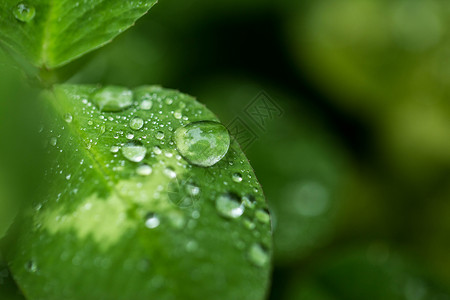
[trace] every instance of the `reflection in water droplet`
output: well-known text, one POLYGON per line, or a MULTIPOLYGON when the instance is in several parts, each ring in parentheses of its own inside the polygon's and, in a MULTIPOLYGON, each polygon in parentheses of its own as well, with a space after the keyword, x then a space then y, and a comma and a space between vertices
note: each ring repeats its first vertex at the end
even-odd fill
POLYGON ((69 113, 68 113, 64 115, 64 119, 67 123, 71 123, 73 119, 73 116, 69 113))
POLYGON ((222 124, 211 121, 200 121, 191 123, 183 127, 178 128, 175 132, 175 143, 180 154, 190 163, 198 166, 207 167, 214 165, 224 157, 228 151, 230 144, 230 137, 227 129, 222 124))
POLYGON ((155 139, 161 140, 163 139, 165 135, 164 134, 163 132, 159 131, 158 131, 155 136, 157 138, 155 139))
POLYGON ((141 162, 145 157, 147 150, 141 143, 135 141, 125 145, 122 149, 122 153, 124 157, 133 162, 141 162))
POLYGON ((133 102, 133 96, 132 92, 128 89, 122 87, 112 86, 108 86, 103 88, 96 92, 96 93, 93 97, 93 102, 98 106, 100 110, 107 112, 116 112, 121 111, 131 106, 133 102))
POLYGON ((216 208, 219 214, 224 217, 231 218, 237 218, 241 216, 244 212, 244 205, 240 202, 238 196, 232 193, 227 193, 219 196, 216 200, 216 208))
POLYGON ((143 176, 147 176, 151 174, 152 172, 152 168, 148 165, 146 164, 142 164, 144 165, 139 166, 136 171, 137 174, 143 176))
POLYGON ((16 7, 13 12, 16 19, 22 22, 30 22, 35 16, 36 11, 35 10, 34 6, 24 2, 20 2, 16 7))
POLYGON ((145 220, 145 226, 148 228, 153 229, 159 226, 160 225, 160 221, 158 217, 155 213, 148 213, 145 220))
POLYGON ((137 118, 133 118, 130 122, 130 128, 134 130, 138 130, 142 128, 144 124, 144 123, 143 119, 139 118, 135 117, 137 118))
POLYGON ((242 182, 243 178, 242 180, 242 175, 239 173, 234 173, 232 176, 233 181, 238 183, 241 182, 242 182))
POLYGON ((253 244, 249 250, 248 255, 250 262, 256 266, 261 267, 265 266, 269 261, 269 256, 266 250, 259 244, 253 244))

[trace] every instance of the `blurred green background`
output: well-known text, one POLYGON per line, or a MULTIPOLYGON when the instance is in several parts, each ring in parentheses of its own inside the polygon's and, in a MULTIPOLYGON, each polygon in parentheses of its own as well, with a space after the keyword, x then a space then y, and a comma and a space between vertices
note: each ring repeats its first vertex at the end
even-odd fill
MULTIPOLYGON (((157 84, 193 95, 215 112, 232 132, 238 123, 248 136, 241 143, 263 187, 272 212, 275 247, 273 278, 269 299, 327 299, 369 299, 442 300, 450 298, 450 2, 443 0, 198 0, 162 0, 130 30, 105 47, 66 67, 57 75, 74 83, 118 84, 133 87, 145 84, 157 84), (259 116, 248 113, 257 109, 259 116)), ((27 134, 29 121, 1 127, 1 133, 27 134)), ((9 110, 27 112, 15 101, 16 107, 9 110)), ((23 112, 12 120, 26 118, 23 112)), ((9 142, 0 148, 11 150, 9 142)), ((3 96, 13 93, 3 88, 3 96)), ((0 208, 4 212, 15 208, 0 208)), ((4 190, 2 197, 12 191, 4 190)))

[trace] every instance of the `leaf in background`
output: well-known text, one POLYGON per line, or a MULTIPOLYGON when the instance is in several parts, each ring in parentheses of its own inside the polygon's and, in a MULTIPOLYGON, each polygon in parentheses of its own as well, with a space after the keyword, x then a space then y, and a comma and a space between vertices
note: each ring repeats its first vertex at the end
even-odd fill
POLYGON ((100 47, 109 42, 115 37, 129 27, 155 4, 157 0, 129 1, 114 0, 68 1, 35 0, 23 2, 8 0, 0 2, 0 42, 26 58, 38 67, 52 69, 63 65, 88 52, 100 47))
POLYGON ((37 99, 37 91, 26 85, 17 71, 4 63, 5 59, 0 53, 0 135, 3 140, 0 149, 0 240, 12 222, 17 212, 33 195, 39 183, 40 173, 43 167, 42 153, 39 149, 40 141, 38 133, 40 122, 40 105, 37 99))
POLYGON ((357 300, 361 299, 374 300, 399 300, 422 299, 447 299, 450 295, 449 288, 420 266, 420 262, 411 260, 407 255, 392 250, 387 244, 380 242, 374 242, 365 247, 354 246, 334 252, 332 255, 322 258, 320 262, 309 266, 308 275, 301 270, 289 281, 286 295, 284 299, 292 300, 301 299, 326 300, 336 299, 357 300))
POLYGON ((241 299, 263 299, 268 282, 271 252, 271 226, 263 194, 250 165, 236 142, 232 141, 227 152, 230 137, 214 115, 191 97, 178 92, 154 87, 141 87, 133 91, 118 87, 107 87, 65 85, 55 87, 46 97, 49 104, 49 119, 54 121, 52 126, 43 131, 48 134, 48 155, 53 158, 53 165, 47 169, 47 187, 35 198, 34 209, 26 214, 15 249, 9 252, 8 258, 14 278, 28 299, 241 299))

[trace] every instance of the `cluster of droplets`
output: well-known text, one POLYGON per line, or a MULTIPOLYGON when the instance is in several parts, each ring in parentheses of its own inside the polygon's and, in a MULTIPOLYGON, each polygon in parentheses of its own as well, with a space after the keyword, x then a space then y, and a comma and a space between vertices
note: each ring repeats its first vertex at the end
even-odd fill
MULTIPOLYGON (((155 93, 147 92, 136 101, 136 95, 126 89, 114 87, 107 87, 96 91, 90 102, 87 96, 76 96, 77 100, 85 104, 81 111, 68 113, 63 118, 67 125, 80 126, 80 130, 93 138, 85 138, 88 149, 97 144, 101 136, 106 132, 111 136, 108 148, 113 157, 106 165, 117 171, 125 170, 126 161, 134 167, 136 176, 144 177, 149 176, 158 171, 160 166, 153 166, 154 159, 162 164, 169 159, 175 159, 180 165, 186 165, 182 161, 192 168, 209 168, 221 162, 229 151, 231 140, 227 129, 220 123, 213 121, 191 121, 183 115, 183 109, 188 109, 182 101, 173 102, 176 97, 164 98, 155 93), (170 115, 171 121, 162 113, 164 105, 174 105, 174 109, 170 115)), ((220 216, 228 220, 241 219, 246 228, 253 231, 256 227, 255 221, 270 225, 270 217, 267 210, 259 209, 254 196, 250 194, 240 196, 232 192, 226 192, 214 197, 214 208, 220 216), (245 214, 246 210, 253 211, 254 221, 250 220, 245 214)), ((183 192, 175 191, 177 196, 171 198, 169 190, 169 199, 179 208, 188 208, 192 220, 186 222, 182 214, 149 212, 143 218, 145 227, 150 230, 154 230, 167 221, 177 228, 193 228, 200 215, 196 202, 201 191, 199 186, 190 180, 182 183, 183 192)), ((270 258, 267 244, 254 243, 247 250, 247 256, 250 262, 256 266, 265 266, 270 258)), ((245 178, 252 176, 243 172, 234 172, 224 181, 224 185, 244 185, 245 178)), ((162 169, 162 174, 172 181, 178 181, 177 169, 168 164, 162 169)), ((186 249, 194 249, 198 246, 195 240, 190 240, 186 249)), ((58 135, 50 138, 50 145, 57 145, 58 135)), ((160 185, 155 194, 155 199, 165 188, 160 185)), ((233 166, 233 161, 221 165, 224 167, 233 166)), ((243 159, 235 163, 244 163, 243 159)), ((215 175, 208 179, 214 180, 215 175)), ((198 111, 195 116, 201 115, 198 111)), ((253 192, 258 193, 257 188, 253 192)))

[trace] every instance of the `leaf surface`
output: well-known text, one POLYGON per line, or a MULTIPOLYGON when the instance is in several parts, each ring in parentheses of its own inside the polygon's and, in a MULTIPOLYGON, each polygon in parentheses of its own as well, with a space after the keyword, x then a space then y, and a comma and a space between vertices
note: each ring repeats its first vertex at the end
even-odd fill
POLYGON ((27 299, 218 299, 263 299, 268 282, 271 252, 271 225, 263 194, 251 167, 236 142, 232 139, 227 153, 223 156, 223 143, 229 142, 226 132, 210 130, 221 125, 212 113, 192 98, 176 91, 147 86, 131 90, 119 87, 109 87, 62 85, 47 93, 45 100, 49 105, 48 113, 51 125, 45 129, 48 154, 54 162, 47 172, 45 188, 37 195, 32 209, 24 217, 16 246, 7 256, 13 276, 27 299), (178 150, 177 144, 187 130, 195 137, 189 152, 178 150), (205 135, 216 143, 208 152, 195 154, 195 165, 184 157, 208 144, 205 135), (199 128, 189 131, 196 122, 207 125, 202 132, 199 128), (210 159, 219 148, 218 163, 210 159), (214 165, 205 167, 198 164, 203 154, 205 158, 204 165, 214 165))
POLYGON ((1 44, 18 53, 38 67, 52 69, 63 65, 88 52, 100 47, 109 42, 119 34, 131 26, 155 4, 156 0, 129 1, 115 0, 83 0, 79 1, 65 0, 34 0, 20 3, 14 0, 0 1, 0 38, 1 44))

